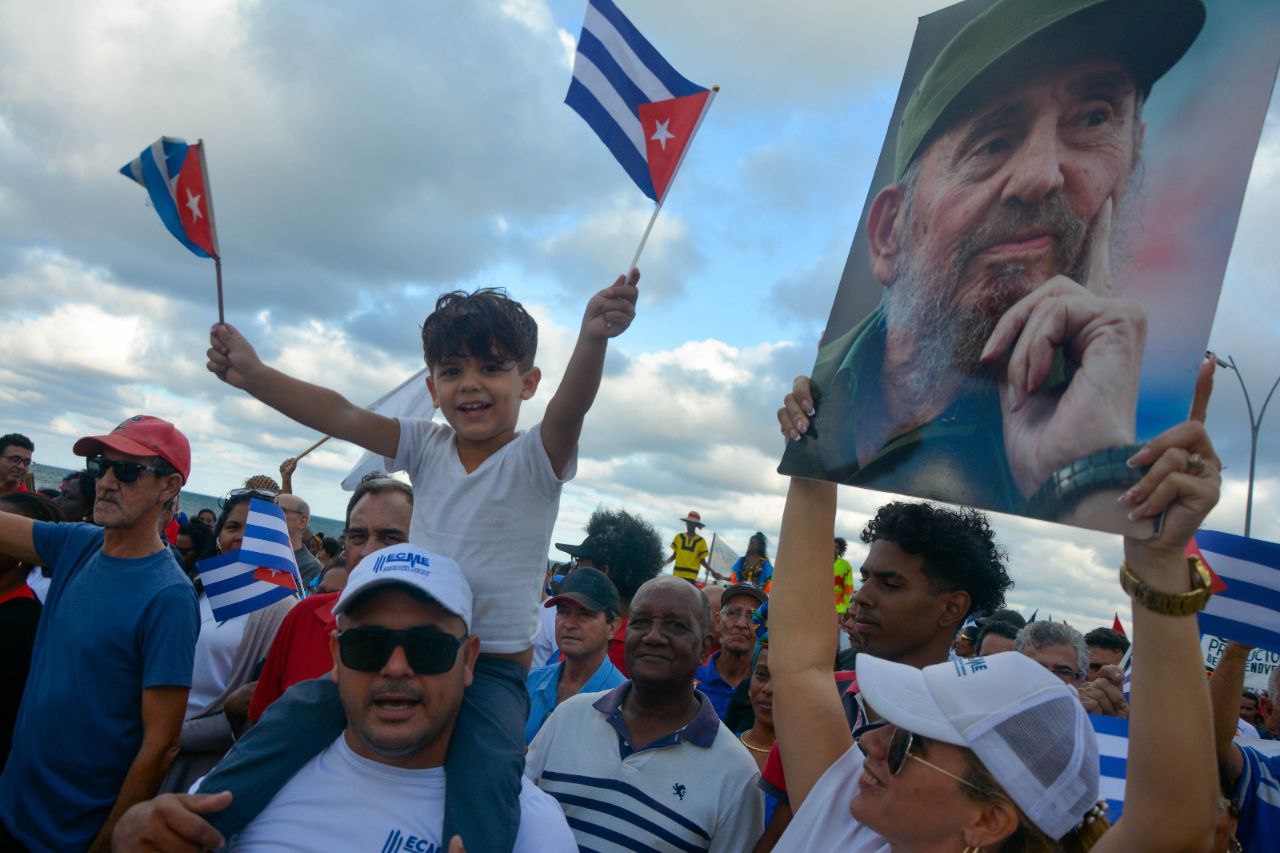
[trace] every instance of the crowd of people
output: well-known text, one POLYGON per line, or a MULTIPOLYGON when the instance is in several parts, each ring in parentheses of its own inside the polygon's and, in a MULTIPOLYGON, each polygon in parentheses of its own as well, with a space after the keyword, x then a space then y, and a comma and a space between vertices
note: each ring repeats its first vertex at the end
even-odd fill
MULTIPOLYGON (((588 300, 575 347, 539 424, 516 430, 522 404, 539 392, 538 325, 520 303, 495 288, 442 295, 420 330, 429 391, 442 420, 386 417, 266 365, 238 328, 215 324, 206 356, 210 373, 302 425, 367 449, 386 463, 351 492, 340 539, 313 536, 308 502, 291 488, 297 459, 229 486, 216 511, 183 514, 179 497, 193 470, 193 449, 177 423, 141 413, 72 447, 85 463, 46 495, 30 479, 34 442, 16 432, 0 437, 0 749, 0 850, 374 850, 392 853, 594 850, 828 851, 1271 850, 1280 845, 1280 758, 1263 743, 1280 735, 1280 675, 1263 694, 1243 690, 1248 648, 1232 644, 1206 680, 1195 615, 1210 598, 1209 573, 1184 550, 1218 498, 1222 467, 1204 426, 1214 360, 1201 366, 1189 419, 1128 450, 1105 484, 1121 493, 1076 495, 1045 460, 1076 457, 1069 428, 1022 459, 1008 496, 1049 479, 1055 510, 1163 521, 1156 536, 1125 535, 1118 585, 1132 600, 1130 638, 1108 626, 1086 631, 1006 606, 1016 574, 987 516, 975 509, 899 500, 885 502, 858 534, 867 556, 855 566, 836 528, 836 485, 792 478, 774 551, 761 531, 726 575, 713 567, 700 513, 688 511, 668 546, 651 522, 626 509, 598 508, 580 543, 551 543, 562 491, 577 473, 579 441, 601 384, 608 345, 636 318, 639 274, 634 268, 588 300), (204 575, 202 565, 239 550, 251 533, 297 565, 294 596, 224 619, 215 607, 257 576, 204 575), (1090 716, 1128 721, 1122 815, 1107 810, 1101 744, 1090 716), (250 517, 255 500, 274 502, 284 522, 268 531, 250 517), (548 563, 552 544, 569 560, 548 563)), ((1003 223, 989 243, 1033 255, 1073 224, 1071 246, 1029 271, 1009 262, 995 278, 1025 283, 1038 315, 991 294, 987 329, 951 354, 979 374, 1004 358, 1024 365, 1015 413, 1038 418, 1043 399, 1024 407, 1059 353, 1119 310, 1077 284, 1095 226, 1109 235, 1110 212, 1139 159, 1142 100, 1172 57, 1102 40, 1084 57, 1022 31, 1098 5, 1104 15, 1126 3, 1052 3, 998 31, 974 35, 983 50, 1033 52, 1035 72, 1004 93, 977 67, 928 79, 928 110, 872 225, 878 276, 891 289, 889 338, 872 327, 852 354, 885 361, 888 380, 902 347, 915 344, 911 276, 945 284, 946 271, 920 269, 902 248, 923 235, 953 255, 973 247, 928 225, 928 214, 947 205, 1003 223)), ((889 412, 858 410, 850 420, 871 436, 842 448, 907 486, 925 433, 942 435, 963 454, 976 437, 953 413, 972 387, 899 386, 918 403, 909 434, 878 447, 889 412)), ((799 377, 776 415, 783 437, 803 447, 823 403, 809 377, 799 377)), ((955 471, 955 495, 978 497, 992 474, 1014 476, 979 453, 955 471)), ((1114 355, 1138 358, 1144 324, 1127 309, 1114 355)), ((1106 440, 1134 438, 1123 419, 1091 418, 1106 440)), ((1109 374, 1115 405, 1134 402, 1109 374)), ((1085 362, 1072 382, 1108 368, 1085 362)), ((849 399, 827 397, 834 416, 849 399)))

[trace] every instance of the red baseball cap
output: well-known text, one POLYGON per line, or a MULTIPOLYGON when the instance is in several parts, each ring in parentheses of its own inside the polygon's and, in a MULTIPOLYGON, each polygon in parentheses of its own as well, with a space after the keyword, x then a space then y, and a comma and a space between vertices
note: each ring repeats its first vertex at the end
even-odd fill
POLYGON ((182 477, 184 484, 189 477, 191 454, 188 440, 171 422, 153 416, 137 415, 122 422, 108 435, 82 437, 73 445, 73 454, 86 457, 99 453, 104 449, 109 449, 132 456, 147 457, 152 456, 159 457, 173 467, 182 477))

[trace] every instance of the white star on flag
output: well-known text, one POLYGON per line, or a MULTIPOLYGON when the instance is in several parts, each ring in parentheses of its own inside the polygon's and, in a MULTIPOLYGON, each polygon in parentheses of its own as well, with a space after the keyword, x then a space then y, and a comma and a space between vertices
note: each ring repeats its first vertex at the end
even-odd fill
POLYGON ((202 196, 193 194, 187 189, 188 199, 185 206, 191 211, 193 221, 199 220, 202 216, 199 207, 199 203, 202 196))
POLYGON ((666 140, 676 138, 669 130, 669 125, 670 119, 664 121, 660 121, 656 123, 656 129, 654 135, 649 139, 660 142, 663 151, 665 149, 666 140))

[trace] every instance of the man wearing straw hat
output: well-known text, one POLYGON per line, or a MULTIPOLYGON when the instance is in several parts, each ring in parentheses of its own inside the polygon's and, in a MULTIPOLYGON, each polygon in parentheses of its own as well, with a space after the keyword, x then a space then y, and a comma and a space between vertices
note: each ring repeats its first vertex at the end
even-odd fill
POLYGON ((706 541, 697 531, 705 526, 701 520, 700 513, 691 509, 681 521, 686 525, 686 532, 676 534, 671 543, 672 554, 662 565, 674 564, 674 575, 692 583, 696 583, 700 568, 706 568, 708 572, 712 572, 708 559, 709 549, 706 541))

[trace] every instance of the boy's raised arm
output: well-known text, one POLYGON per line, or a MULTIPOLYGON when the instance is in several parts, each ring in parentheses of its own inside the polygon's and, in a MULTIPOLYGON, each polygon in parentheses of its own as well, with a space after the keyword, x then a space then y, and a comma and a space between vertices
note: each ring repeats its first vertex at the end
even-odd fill
POLYGON ((259 400, 299 423, 326 434, 358 445, 370 451, 393 458, 398 447, 400 430, 398 421, 355 405, 336 392, 289 376, 262 363, 249 341, 230 324, 215 324, 211 331, 207 368, 221 379, 234 387, 243 389, 259 400))
POLYGON ((547 407, 541 427, 542 442, 557 476, 561 476, 572 457, 580 436, 584 419, 594 400, 600 385, 608 339, 619 335, 627 329, 634 318, 638 293, 639 271, 633 267, 628 275, 619 277, 613 284, 592 297, 585 311, 580 334, 560 385, 547 407))

